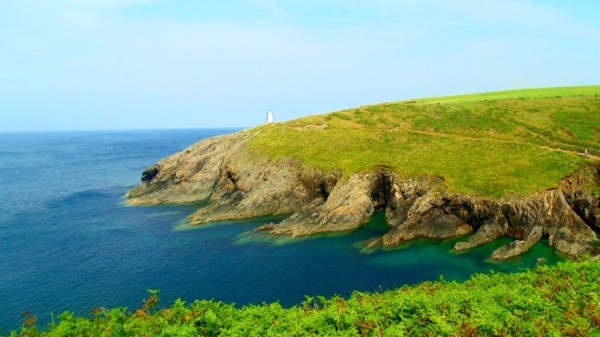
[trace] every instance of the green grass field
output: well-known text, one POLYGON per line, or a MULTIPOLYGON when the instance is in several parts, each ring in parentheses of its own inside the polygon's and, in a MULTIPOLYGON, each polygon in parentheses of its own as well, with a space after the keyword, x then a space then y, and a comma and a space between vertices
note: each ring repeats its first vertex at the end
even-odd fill
POLYGON ((525 196, 556 186, 559 180, 579 169, 588 162, 599 159, 600 153, 600 86, 530 89, 422 99, 372 105, 255 128, 247 131, 257 133, 250 146, 251 153, 276 159, 292 157, 307 165, 330 171, 340 170, 348 174, 375 170, 380 167, 387 167, 406 177, 442 177, 450 192, 499 198, 509 195, 525 196), (590 156, 582 156, 584 149, 588 149, 590 156))

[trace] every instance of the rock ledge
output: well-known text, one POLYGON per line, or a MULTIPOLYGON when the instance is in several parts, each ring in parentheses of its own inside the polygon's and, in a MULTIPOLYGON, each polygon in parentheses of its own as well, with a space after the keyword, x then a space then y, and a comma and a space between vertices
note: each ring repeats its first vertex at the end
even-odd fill
POLYGON ((149 167, 143 172, 140 185, 130 191, 127 195, 131 204, 187 203, 202 200, 209 200, 209 205, 199 210, 188 219, 191 226, 217 221, 238 219, 277 214, 291 214, 283 222, 260 228, 276 235, 302 236, 355 229, 367 223, 375 210, 384 210, 390 229, 385 235, 370 242, 370 246, 395 246, 416 238, 440 240, 464 236, 474 231, 470 239, 456 243, 455 250, 466 250, 506 236, 516 240, 494 251, 492 259, 508 259, 524 253, 543 238, 559 252, 573 258, 586 253, 599 254, 599 250, 593 244, 598 240, 595 231, 600 228, 600 197, 593 194, 589 186, 600 186, 600 167, 588 167, 570 177, 564 178, 556 188, 525 198, 505 198, 501 200, 492 200, 479 197, 448 194, 442 182, 431 179, 404 179, 394 172, 384 169, 373 172, 345 176, 340 172, 326 172, 313 168, 308 168, 291 159, 275 161, 250 157, 246 146, 253 136, 249 133, 239 133, 206 139, 149 167))

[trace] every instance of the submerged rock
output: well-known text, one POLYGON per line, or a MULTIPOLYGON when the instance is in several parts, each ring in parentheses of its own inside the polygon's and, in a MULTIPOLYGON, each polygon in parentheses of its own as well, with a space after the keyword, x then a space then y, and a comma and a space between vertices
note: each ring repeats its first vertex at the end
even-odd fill
POLYGON ((509 259, 517 256, 522 254, 527 251, 537 243, 541 240, 543 233, 543 228, 539 226, 535 226, 527 236, 522 240, 516 240, 495 250, 492 255, 492 259, 501 260, 509 259))
POLYGON ((525 198, 508 198, 496 200, 470 196, 448 194, 441 179, 405 179, 388 169, 383 168, 376 171, 345 176, 340 172, 329 172, 305 166, 292 159, 270 160, 254 156, 247 146, 254 134, 247 131, 234 134, 206 139, 149 167, 142 173, 142 183, 127 194, 130 204, 185 203, 208 199, 208 205, 190 216, 189 225, 197 225, 217 221, 238 219, 277 214, 290 214, 279 224, 272 224, 259 228, 275 235, 301 236, 351 230, 366 224, 376 209, 384 209, 390 229, 383 236, 370 241, 369 246, 395 246, 416 238, 439 240, 463 236, 476 231, 469 239, 455 245, 455 250, 466 250, 506 236, 516 240, 494 251, 493 259, 507 259, 524 253, 540 240, 548 240, 548 244, 567 256, 575 257, 587 253, 597 254, 599 250, 592 245, 598 239, 593 229, 600 229, 600 198, 592 193, 600 184, 600 168, 588 168, 562 180, 557 188, 525 198))
POLYGON ((468 241, 456 243, 454 249, 458 251, 467 250, 493 241, 506 235, 508 228, 508 222, 502 213, 498 213, 483 223, 474 235, 470 237, 468 241))

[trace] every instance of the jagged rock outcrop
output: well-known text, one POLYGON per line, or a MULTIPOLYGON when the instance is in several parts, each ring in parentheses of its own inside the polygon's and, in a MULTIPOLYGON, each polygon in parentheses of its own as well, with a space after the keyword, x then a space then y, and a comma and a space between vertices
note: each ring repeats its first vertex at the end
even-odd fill
POLYGON ((596 253, 598 249, 592 244, 598 240, 594 229, 600 229, 600 198, 594 194, 600 184, 600 167, 589 167, 561 181, 557 188, 525 198, 512 197, 496 200, 479 197, 449 194, 442 180, 431 178, 403 178, 387 168, 346 176, 339 172, 327 172, 305 166, 291 159, 271 160, 254 156, 247 146, 254 135, 250 131, 207 139, 192 146, 149 167, 142 173, 142 183, 127 194, 131 204, 183 203, 208 199, 209 204, 191 216, 189 220, 190 225, 276 214, 291 214, 280 223, 264 226, 260 229, 276 235, 304 236, 320 233, 352 230, 367 223, 375 210, 384 209, 390 229, 386 234, 371 241, 370 246, 393 246, 418 238, 441 240, 463 236, 475 232, 468 240, 456 243, 455 250, 466 250, 506 236, 516 240, 494 251, 492 259, 506 259, 520 255, 542 239, 561 253, 574 257, 586 253, 596 253))
POLYGON ((284 234, 292 236, 303 236, 318 233, 345 231, 355 229, 368 222, 373 213, 378 205, 371 192, 375 190, 380 178, 377 174, 353 175, 348 181, 340 182, 328 197, 316 199, 277 225, 269 225, 260 229, 267 230, 274 234, 284 234))
POLYGON ((201 209, 190 217, 190 224, 200 224, 217 221, 255 217, 270 214, 286 214, 295 212, 319 195, 317 191, 311 190, 301 182, 302 177, 293 162, 287 160, 271 163, 264 161, 253 161, 246 163, 240 162, 239 158, 226 158, 223 162, 221 171, 210 197, 211 203, 206 207, 201 209))
POLYGON ((468 241, 456 243, 455 250, 462 250, 469 249, 492 241, 503 236, 508 236, 516 239, 516 241, 498 249, 491 256, 496 259, 506 259, 522 254, 543 238, 548 239, 549 245, 566 255, 574 257, 587 252, 591 253, 596 250, 591 244, 597 241, 596 233, 579 217, 567 200, 563 191, 559 189, 555 189, 524 199, 511 199, 500 201, 481 201, 464 199, 458 204, 467 203, 467 207, 476 211, 463 213, 463 215, 476 213, 470 223, 476 224, 482 220, 482 224, 477 231, 468 241), (472 206, 480 206, 475 210, 472 206))
POLYGON ((511 258, 522 254, 527 251, 537 243, 541 240, 544 231, 542 227, 538 226, 534 226, 528 234, 523 240, 516 240, 495 250, 492 255, 492 259, 502 260, 511 258))
POLYGON ((246 133, 234 134, 207 139, 192 146, 179 153, 164 159, 144 171, 142 183, 127 194, 130 204, 141 204, 183 203, 209 199, 209 204, 191 216, 189 220, 191 225, 224 220, 240 219, 273 214, 288 214, 299 210, 315 199, 329 193, 337 181, 337 174, 325 174, 317 170, 305 169, 292 160, 269 161, 261 158, 252 158, 244 146, 253 135, 246 133))
POLYGON ((443 208, 442 193, 433 189, 425 192, 426 185, 417 183, 413 181, 405 182, 401 186, 397 182, 397 177, 393 174, 390 178, 392 182, 392 200, 390 204, 387 219, 392 228, 389 232, 382 237, 381 243, 385 246, 394 246, 415 238, 444 239, 466 235, 473 230, 471 226, 451 212, 446 212, 443 208))
POLYGON ((458 251, 462 251, 470 249, 493 241, 506 235, 508 228, 508 222, 502 213, 497 213, 491 217, 481 225, 474 235, 470 237, 468 241, 458 242, 454 248, 458 251))
POLYGON ((130 203, 141 205, 147 204, 184 203, 207 199, 211 198, 218 182, 222 175, 225 161, 236 153, 248 142, 249 135, 242 133, 222 136, 207 139, 195 144, 181 152, 163 159, 156 164, 147 168, 142 175, 142 183, 127 194, 130 203))

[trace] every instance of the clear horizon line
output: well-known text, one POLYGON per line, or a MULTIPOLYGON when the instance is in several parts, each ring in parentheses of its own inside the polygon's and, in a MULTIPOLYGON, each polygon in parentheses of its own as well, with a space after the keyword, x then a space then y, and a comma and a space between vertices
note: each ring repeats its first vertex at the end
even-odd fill
POLYGON ((190 130, 188 131, 197 130, 243 130, 251 128, 257 126, 246 126, 242 127, 204 127, 192 128, 188 127, 176 128, 178 127, 170 128, 126 128, 104 129, 65 129, 43 130, 0 130, 0 134, 7 134, 30 133, 56 133, 79 132, 120 132, 143 131, 175 131, 182 130, 180 131, 190 130))

